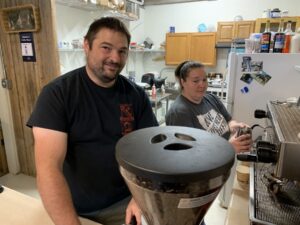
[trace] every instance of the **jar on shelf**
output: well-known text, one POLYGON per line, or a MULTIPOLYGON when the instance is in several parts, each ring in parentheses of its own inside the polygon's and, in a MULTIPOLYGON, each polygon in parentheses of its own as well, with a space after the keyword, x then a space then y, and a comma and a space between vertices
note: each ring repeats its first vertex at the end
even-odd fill
POLYGON ((279 8, 274 8, 271 12, 271 17, 274 18, 280 18, 281 16, 281 10, 280 12, 279 8))

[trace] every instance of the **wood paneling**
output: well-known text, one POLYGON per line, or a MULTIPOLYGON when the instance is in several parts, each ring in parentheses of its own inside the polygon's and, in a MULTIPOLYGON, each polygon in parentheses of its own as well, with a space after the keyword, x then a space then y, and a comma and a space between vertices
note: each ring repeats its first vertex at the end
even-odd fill
POLYGON ((23 62, 21 52, 20 37, 18 33, 6 34, 1 26, 0 31, 0 41, 3 49, 4 61, 4 65, 8 79, 12 80, 12 88, 9 93, 13 115, 14 128, 21 170, 22 174, 35 175, 34 153, 33 146, 33 139, 31 129, 26 127, 26 123, 31 113, 38 95, 43 86, 59 74, 59 61, 57 47, 55 24, 55 2, 51 0, 0 0, 0 8, 19 6, 27 4, 32 4, 38 8, 40 13, 40 22, 41 26, 39 31, 33 33, 36 57, 36 62, 23 62))

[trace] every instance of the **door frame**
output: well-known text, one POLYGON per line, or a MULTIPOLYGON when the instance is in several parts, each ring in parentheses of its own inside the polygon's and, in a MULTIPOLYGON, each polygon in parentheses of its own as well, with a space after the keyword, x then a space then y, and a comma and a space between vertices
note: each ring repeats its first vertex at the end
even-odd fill
MULTIPOLYGON (((3 88, 1 84, 0 87, 0 100, 1 104, 0 111, 0 117, 1 121, 4 140, 5 149, 8 167, 9 173, 16 174, 20 173, 20 166, 18 157, 16 141, 14 129, 12 116, 11 105, 9 95, 9 89, 3 88)), ((5 69, 3 61, 3 56, 2 52, 1 43, 0 44, 0 80, 7 77, 6 76, 5 69)))

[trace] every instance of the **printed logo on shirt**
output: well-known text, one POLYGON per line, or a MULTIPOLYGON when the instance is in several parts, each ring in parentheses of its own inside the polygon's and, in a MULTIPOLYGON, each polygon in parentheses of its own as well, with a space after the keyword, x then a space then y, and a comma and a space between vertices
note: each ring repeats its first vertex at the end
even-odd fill
POLYGON ((122 132, 122 135, 125 135, 133 131, 133 123, 134 119, 132 105, 130 104, 120 104, 120 111, 121 113, 120 120, 122 132))
POLYGON ((210 111, 205 114, 201 115, 198 115, 197 118, 202 127, 207 131, 214 134, 219 134, 217 135, 221 136, 230 130, 227 122, 223 116, 223 115, 217 112, 213 109, 210 110, 210 111))

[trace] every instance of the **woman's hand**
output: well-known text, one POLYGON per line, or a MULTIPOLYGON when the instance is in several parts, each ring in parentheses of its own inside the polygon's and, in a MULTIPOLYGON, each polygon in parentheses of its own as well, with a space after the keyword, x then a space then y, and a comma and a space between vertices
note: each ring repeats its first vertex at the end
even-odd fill
POLYGON ((241 122, 238 122, 234 120, 232 120, 228 123, 230 130, 230 131, 232 134, 236 133, 239 128, 247 127, 251 127, 245 123, 241 122))
POLYGON ((131 221, 133 217, 135 217, 137 224, 137 225, 141 225, 141 211, 139 207, 133 198, 132 198, 127 207, 126 212, 126 218, 125 220, 126 224, 130 224, 131 221))
POLYGON ((236 132, 234 135, 233 134, 229 140, 229 141, 233 146, 236 153, 244 152, 246 151, 250 151, 252 143, 252 139, 250 134, 245 134, 237 137, 236 132))

